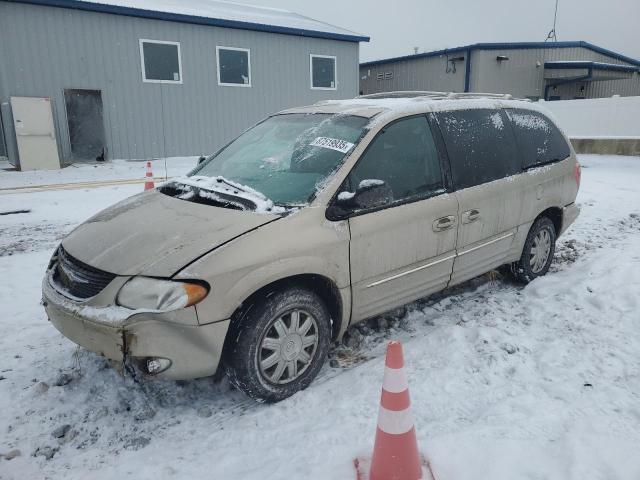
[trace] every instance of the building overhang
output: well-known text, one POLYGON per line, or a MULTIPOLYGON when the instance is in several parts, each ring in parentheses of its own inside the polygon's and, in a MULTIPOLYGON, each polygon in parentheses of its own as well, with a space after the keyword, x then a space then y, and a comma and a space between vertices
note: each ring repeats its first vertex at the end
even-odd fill
POLYGON ((544 63, 544 78, 548 80, 570 81, 574 80, 587 81, 597 81, 627 79, 632 77, 636 72, 640 72, 640 67, 607 63, 587 61, 553 61, 544 63))

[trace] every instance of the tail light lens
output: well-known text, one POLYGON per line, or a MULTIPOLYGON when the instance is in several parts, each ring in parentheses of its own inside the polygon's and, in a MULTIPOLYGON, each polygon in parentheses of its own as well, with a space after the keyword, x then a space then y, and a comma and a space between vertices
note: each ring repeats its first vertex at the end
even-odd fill
POLYGON ((578 187, 579 188, 580 187, 581 177, 581 167, 578 161, 576 161, 573 174, 575 180, 578 187))

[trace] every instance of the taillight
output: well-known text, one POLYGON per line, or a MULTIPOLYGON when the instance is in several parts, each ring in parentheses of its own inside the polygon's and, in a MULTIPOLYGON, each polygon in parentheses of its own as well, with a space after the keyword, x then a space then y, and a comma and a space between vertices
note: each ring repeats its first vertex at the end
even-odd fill
POLYGON ((580 187, 581 177, 581 167, 578 161, 576 161, 573 174, 575 180, 578 187, 579 188, 580 187))

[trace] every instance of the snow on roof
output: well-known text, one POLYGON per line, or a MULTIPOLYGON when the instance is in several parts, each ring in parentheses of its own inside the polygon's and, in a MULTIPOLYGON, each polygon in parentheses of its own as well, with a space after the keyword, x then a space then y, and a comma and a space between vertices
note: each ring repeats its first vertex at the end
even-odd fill
POLYGON ((226 27, 322 38, 326 38, 356 42, 369 41, 369 37, 286 10, 248 5, 221 0, 95 0, 91 1, 75 0, 16 0, 20 2, 133 16, 226 27))
POLYGON ((496 96, 458 97, 452 96, 448 98, 444 92, 442 97, 428 96, 417 96, 406 98, 359 98, 339 100, 327 100, 316 103, 315 105, 285 110, 279 113, 326 113, 361 116, 369 118, 375 117, 370 127, 390 120, 397 117, 431 112, 456 110, 479 109, 483 108, 490 109, 506 107, 519 108, 542 112, 549 117, 554 118, 543 106, 526 100, 514 99, 508 97, 500 98, 496 96))

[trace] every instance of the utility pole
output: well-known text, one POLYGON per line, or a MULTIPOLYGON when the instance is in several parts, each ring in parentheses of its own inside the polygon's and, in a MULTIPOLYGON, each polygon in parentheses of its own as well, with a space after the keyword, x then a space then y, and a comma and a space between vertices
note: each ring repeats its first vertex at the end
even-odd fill
POLYGON ((557 41, 556 28, 557 15, 558 7, 559 0, 555 0, 555 10, 554 14, 553 27, 548 34, 546 40, 545 38, 545 42, 549 40, 555 42, 557 41))

